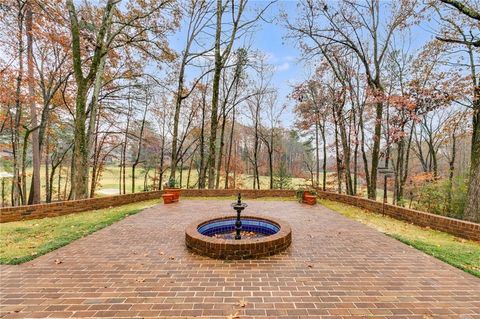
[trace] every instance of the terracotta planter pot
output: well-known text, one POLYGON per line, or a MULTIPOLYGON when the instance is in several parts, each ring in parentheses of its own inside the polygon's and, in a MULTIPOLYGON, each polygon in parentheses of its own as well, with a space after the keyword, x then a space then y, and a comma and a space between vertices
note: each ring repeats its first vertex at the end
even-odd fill
POLYGON ((166 192, 164 193, 169 193, 174 195, 174 201, 178 201, 180 197, 181 189, 179 188, 167 188, 163 190, 166 192))
POLYGON ((174 194, 168 193, 163 194, 162 196, 164 203, 165 204, 169 204, 174 202, 174 194))
POLYGON ((316 203, 316 195, 312 195, 312 194, 308 192, 304 192, 303 197, 303 203, 310 205, 315 205, 316 203))

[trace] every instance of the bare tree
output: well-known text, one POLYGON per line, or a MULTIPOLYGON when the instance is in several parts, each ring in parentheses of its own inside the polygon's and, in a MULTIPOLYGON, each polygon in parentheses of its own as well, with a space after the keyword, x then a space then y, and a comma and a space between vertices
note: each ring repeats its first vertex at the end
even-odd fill
POLYGON ((329 3, 331 2, 306 0, 301 2, 300 7, 301 13, 295 22, 287 21, 287 26, 292 32, 292 36, 303 41, 302 47, 307 55, 321 54, 325 47, 334 44, 339 45, 354 53, 362 63, 370 93, 374 99, 375 113, 375 118, 371 156, 371 168, 365 167, 365 171, 368 193, 368 198, 376 199, 377 168, 379 164, 383 106, 384 87, 382 83, 382 66, 389 46, 396 31, 407 26, 416 14, 417 2, 413 1, 381 2, 377 0, 369 0, 362 3, 350 1, 346 1, 336 4, 329 3), (367 46, 367 42, 373 44, 367 46))

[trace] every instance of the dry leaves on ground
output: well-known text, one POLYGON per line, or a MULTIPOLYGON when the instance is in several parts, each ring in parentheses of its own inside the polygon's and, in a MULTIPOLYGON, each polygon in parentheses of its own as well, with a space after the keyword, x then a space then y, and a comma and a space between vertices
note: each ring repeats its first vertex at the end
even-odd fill
POLYGON ((239 313, 238 311, 233 314, 228 315, 226 318, 229 319, 234 319, 239 318, 239 313))

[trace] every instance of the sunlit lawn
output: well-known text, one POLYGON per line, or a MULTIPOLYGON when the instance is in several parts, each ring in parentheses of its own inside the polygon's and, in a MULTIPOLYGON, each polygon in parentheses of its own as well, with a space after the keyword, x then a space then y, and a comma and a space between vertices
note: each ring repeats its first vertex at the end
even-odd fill
MULTIPOLYGON (((120 168, 115 165, 107 165, 103 171, 96 192, 96 196, 102 196, 115 195, 119 193, 119 182, 120 168)), ((239 174, 240 177, 237 181, 236 188, 250 189, 253 188, 253 176, 249 175, 239 174)), ((136 170, 135 187, 136 192, 140 192, 144 190, 144 180, 145 172, 141 168, 136 170)), ((125 176, 126 184, 125 189, 127 194, 132 192, 132 179, 131 168, 127 167, 125 176)), ((292 178, 290 187, 295 189, 306 186, 308 181, 303 178, 292 178)), ((196 188, 198 176, 196 169, 192 169, 190 178, 189 187, 196 188)), ((269 176, 260 176, 261 189, 269 189, 269 176)), ((187 188, 187 181, 188 169, 184 169, 182 173, 182 187, 187 188)), ((63 168, 63 176, 60 183, 62 193, 65 188, 67 170, 63 168)), ((56 175, 54 181, 54 189, 53 200, 57 200, 58 175, 56 175)), ((45 178, 44 167, 42 167, 41 175, 42 179, 42 194, 45 194, 45 178)), ((152 185, 153 169, 149 172, 147 185, 152 185)), ((27 185, 30 185, 31 169, 27 170, 27 185)), ((7 182, 5 198, 9 201, 9 183, 7 182)), ((169 175, 169 171, 164 173, 163 182, 167 182, 169 175)), ((220 181, 220 189, 224 186, 223 176, 220 181)), ((176 176, 178 184, 180 177, 179 171, 176 176)))
POLYGON ((430 229, 417 226, 385 216, 367 211, 360 208, 341 203, 321 199, 319 203, 349 218, 353 219, 378 230, 396 239, 439 259, 476 276, 480 278, 480 243, 462 239, 446 233, 430 229))
POLYGON ((157 204, 160 200, 150 200, 116 207, 67 215, 58 217, 48 218, 26 221, 13 222, 0 224, 0 264, 19 264, 33 259, 39 256, 66 245, 75 240, 90 234, 130 215, 135 214, 146 208, 157 204))

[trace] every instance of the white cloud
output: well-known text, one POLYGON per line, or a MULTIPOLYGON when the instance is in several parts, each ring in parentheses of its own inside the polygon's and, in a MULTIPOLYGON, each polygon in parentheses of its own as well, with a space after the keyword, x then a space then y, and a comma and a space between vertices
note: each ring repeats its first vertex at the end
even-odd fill
POLYGON ((276 53, 270 52, 264 52, 266 60, 270 63, 273 64, 278 63, 280 59, 274 54, 276 53))
POLYGON ((290 68, 290 64, 287 62, 285 62, 281 64, 276 67, 276 70, 281 72, 282 71, 286 71, 290 68))

